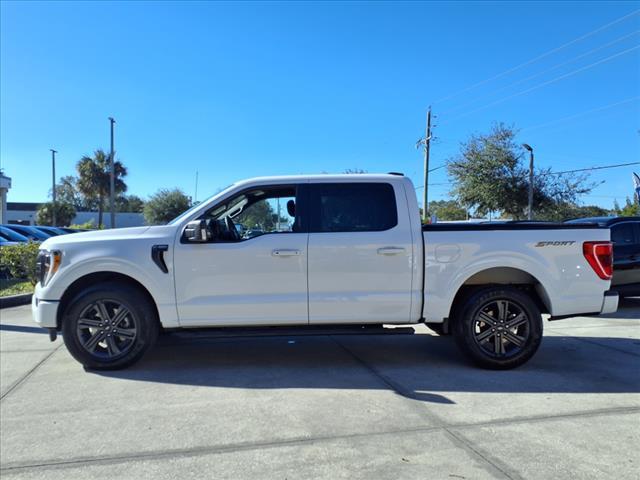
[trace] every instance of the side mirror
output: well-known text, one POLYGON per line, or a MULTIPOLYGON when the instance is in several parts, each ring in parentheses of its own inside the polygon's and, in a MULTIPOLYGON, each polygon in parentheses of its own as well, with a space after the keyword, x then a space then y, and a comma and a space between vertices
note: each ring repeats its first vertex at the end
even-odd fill
POLYGON ((183 240, 190 243, 202 243, 206 242, 210 240, 210 236, 208 233, 205 220, 195 220, 188 223, 185 228, 183 234, 183 240))

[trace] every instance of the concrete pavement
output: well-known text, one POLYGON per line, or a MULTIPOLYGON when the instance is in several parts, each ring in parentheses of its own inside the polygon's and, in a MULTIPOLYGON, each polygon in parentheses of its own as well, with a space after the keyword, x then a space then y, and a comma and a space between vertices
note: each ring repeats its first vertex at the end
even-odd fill
POLYGON ((414 334, 334 334, 251 336, 168 334, 142 362, 126 371, 87 373, 69 356, 60 339, 51 344, 45 332, 31 324, 28 306, 0 310, 0 429, 0 469, 2 478, 48 479, 91 478, 347 478, 468 478, 638 478, 640 464, 640 300, 627 300, 618 313, 607 318, 582 318, 545 323, 545 339, 535 358, 522 368, 505 372, 482 371, 465 363, 450 338, 433 336, 421 325, 414 334))

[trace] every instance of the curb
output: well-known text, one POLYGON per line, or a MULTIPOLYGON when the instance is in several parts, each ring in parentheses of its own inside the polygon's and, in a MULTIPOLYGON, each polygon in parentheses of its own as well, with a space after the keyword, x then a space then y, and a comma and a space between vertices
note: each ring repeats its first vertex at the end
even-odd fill
POLYGON ((32 299, 32 294, 18 294, 20 295, 15 295, 0 297, 0 309, 30 304, 32 299))

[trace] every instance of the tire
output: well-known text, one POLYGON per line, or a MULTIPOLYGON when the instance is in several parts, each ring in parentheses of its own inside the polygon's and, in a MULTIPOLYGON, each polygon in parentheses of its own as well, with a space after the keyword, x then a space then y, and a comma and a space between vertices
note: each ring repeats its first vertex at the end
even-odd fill
POLYGON ((480 290, 467 297, 457 310, 453 325, 453 335, 457 345, 470 360, 480 367, 491 369, 509 369, 517 367, 527 362, 539 348, 542 338, 542 318, 539 308, 527 293, 512 287, 498 286, 480 290))
POLYGON ((146 295, 138 289, 115 282, 106 282, 91 286, 77 294, 64 311, 62 321, 62 330, 64 342, 71 355, 87 369, 102 370, 122 369, 135 363, 154 345, 159 332, 159 323, 155 308, 146 295))

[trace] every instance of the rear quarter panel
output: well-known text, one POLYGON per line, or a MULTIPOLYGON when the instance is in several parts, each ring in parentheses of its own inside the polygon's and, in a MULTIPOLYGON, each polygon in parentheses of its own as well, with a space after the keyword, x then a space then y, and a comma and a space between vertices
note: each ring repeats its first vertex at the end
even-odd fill
POLYGON ((609 229, 554 229, 550 230, 511 230, 425 231, 425 301, 424 316, 427 322, 441 322, 449 315, 456 293, 475 274, 495 267, 508 267, 520 270, 534 277, 539 284, 537 290, 552 316, 600 312, 603 302, 603 293, 610 287, 610 281, 601 280, 592 269, 583 255, 582 246, 584 241, 608 241, 610 236, 609 229))

